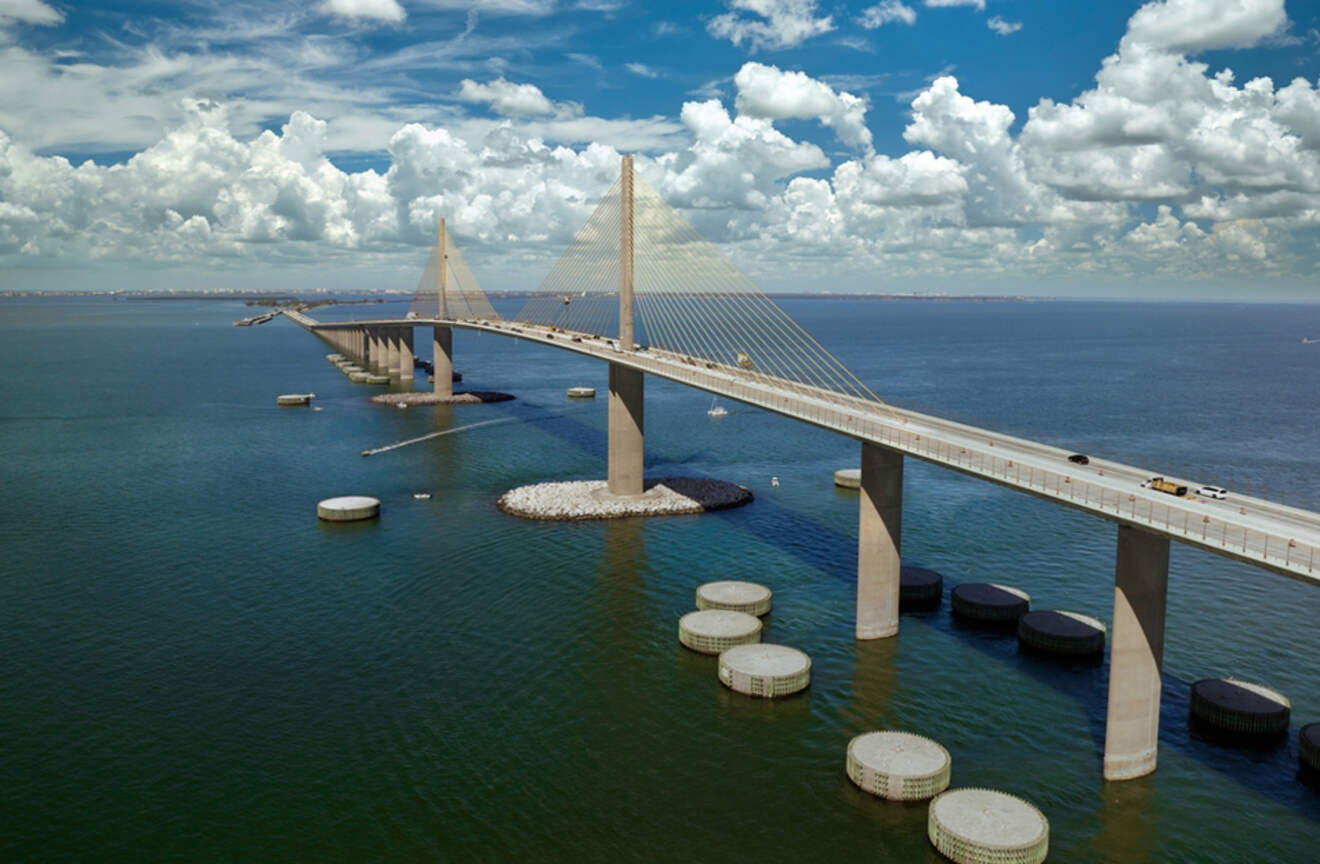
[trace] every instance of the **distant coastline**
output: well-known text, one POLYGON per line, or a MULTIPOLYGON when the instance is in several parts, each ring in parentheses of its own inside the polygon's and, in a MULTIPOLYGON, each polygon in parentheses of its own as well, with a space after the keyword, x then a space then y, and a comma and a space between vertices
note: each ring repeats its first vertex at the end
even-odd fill
MULTIPOLYGON (((213 292, 201 291, 178 292, 164 291, 10 291, 0 291, 0 297, 106 297, 136 300, 238 300, 273 305, 291 302, 319 302, 323 304, 339 304, 384 302, 388 299, 409 299, 416 293, 411 291, 334 292, 299 294, 225 290, 213 292)), ((820 292, 765 292, 767 297, 790 299, 873 300, 957 301, 1000 302, 1043 302, 1067 299, 1053 296, 1005 295, 891 294, 820 292)), ((495 298, 528 298, 538 295, 536 291, 488 291, 487 296, 495 298)))

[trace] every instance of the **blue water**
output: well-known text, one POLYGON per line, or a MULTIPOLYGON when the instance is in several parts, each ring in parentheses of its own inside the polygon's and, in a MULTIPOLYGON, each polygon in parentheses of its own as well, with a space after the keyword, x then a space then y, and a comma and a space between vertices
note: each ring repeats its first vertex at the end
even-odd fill
MULTIPOLYGON (((286 321, 233 329, 251 311, 234 301, 0 299, 0 479, 0 789, 0 854, 7 860, 195 859, 491 861, 531 855, 554 860, 940 860, 925 840, 925 808, 885 804, 855 790, 842 771, 847 739, 871 728, 902 728, 937 738, 952 752, 954 784, 1004 788, 1035 802, 1051 820, 1051 861, 1312 861, 1320 794, 1297 779, 1296 729, 1320 717, 1313 628, 1320 597, 1313 587, 1174 544, 1170 577, 1160 761, 1156 775, 1119 785, 1101 782, 1107 666, 1064 666, 1019 653, 1014 638, 956 627, 946 609, 903 616, 898 640, 852 641, 857 499, 831 485, 832 470, 858 463, 857 443, 737 404, 718 422, 706 417, 709 396, 652 378, 645 386, 648 473, 708 475, 748 485, 758 498, 746 508, 698 517, 569 524, 526 523, 498 512, 495 497, 515 484, 603 476, 606 403, 565 400, 568 385, 605 386, 605 368, 566 351, 457 331, 454 352, 466 386, 516 393, 513 403, 401 411, 373 405, 322 358, 330 348, 286 321), (753 577, 776 592, 764 637, 811 653, 814 683, 804 696, 768 704, 731 694, 715 681, 713 660, 680 649, 675 624, 703 580, 753 577), (1293 731, 1277 748, 1245 751, 1203 740, 1187 728, 1190 682, 1227 673, 1275 686, 1293 700, 1293 731), (329 526, 314 518, 317 499, 356 492, 382 498, 383 517, 372 524, 329 526), (507 421, 363 459, 360 450, 490 418, 507 421), (314 390, 321 411, 276 408, 276 393, 314 390)), ((1320 344, 1320 306, 783 300, 786 310, 886 400, 1320 509, 1320 344)), ((1068 608, 1111 620, 1114 525, 909 459, 905 476, 904 560, 941 569, 947 582, 996 580, 1026 588, 1037 608, 1068 608)), ((403 302, 321 311, 321 318, 403 313, 403 302)))

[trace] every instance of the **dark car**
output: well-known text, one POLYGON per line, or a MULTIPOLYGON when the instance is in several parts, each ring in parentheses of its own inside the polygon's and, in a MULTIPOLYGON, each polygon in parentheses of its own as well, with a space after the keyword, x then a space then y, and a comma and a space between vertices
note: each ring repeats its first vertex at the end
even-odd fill
POLYGON ((1073 454, 1068 457, 1069 462, 1081 465, 1088 465, 1090 460, 1085 454, 1073 454))

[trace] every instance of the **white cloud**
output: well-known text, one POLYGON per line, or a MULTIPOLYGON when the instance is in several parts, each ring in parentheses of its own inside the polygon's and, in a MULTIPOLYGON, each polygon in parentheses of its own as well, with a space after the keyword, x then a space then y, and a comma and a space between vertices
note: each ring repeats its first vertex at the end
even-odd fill
POLYGON ((324 0, 318 8, 324 13, 340 17, 356 19, 363 18, 392 23, 402 22, 406 17, 406 13, 396 0, 324 0))
POLYGON ((865 9, 857 20, 864 28, 869 30, 878 28, 887 23, 899 22, 911 25, 915 24, 917 15, 914 9, 905 5, 899 0, 883 0, 883 2, 865 9))
POLYGON ((568 52, 564 56, 575 62, 586 66, 598 72, 604 73, 605 68, 598 58, 593 55, 577 52, 568 52))
POLYGON ((818 0, 725 0, 733 11, 712 18, 707 25, 708 32, 717 37, 729 39, 734 45, 741 45, 745 40, 752 49, 778 50, 798 45, 807 39, 833 30, 832 16, 816 17, 818 0), (740 11, 749 12, 763 20, 741 15, 740 11))
POLYGON ((462 80, 457 97, 460 101, 471 102, 488 103, 495 112, 506 116, 521 116, 553 113, 555 108, 538 87, 531 84, 516 84, 501 78, 484 84, 468 79, 462 80))
POLYGON ((1241 2, 1222 5, 1215 26, 1178 30, 1189 21, 1187 5, 1178 0, 1166 4, 1146 4, 1133 16, 1118 53, 1105 59, 1094 86, 1066 105, 1044 100, 1031 110, 1021 136, 1033 174, 1071 199, 1095 201, 1166 201, 1183 205, 1183 213, 1200 219, 1285 218, 1304 224, 1313 220, 1320 203, 1320 101, 1313 86, 1300 79, 1277 91, 1268 77, 1236 85, 1229 69, 1210 76, 1207 65, 1188 60, 1181 51, 1264 38, 1287 24, 1277 4, 1241 2))
POLYGON ((543 17, 552 13, 556 5, 556 0, 413 0, 419 4, 441 9, 472 11, 495 15, 543 17))
POLYGON ((768 119, 815 118, 833 129, 843 144, 870 152, 872 145, 872 135, 865 122, 866 106, 865 100, 846 92, 836 92, 826 84, 801 72, 782 71, 776 67, 749 61, 741 67, 733 80, 737 89, 736 106, 741 114, 768 119))
POLYGON ((992 16, 987 21, 987 27, 1002 36, 1009 35, 1022 29, 1023 24, 1020 22, 1011 22, 1006 20, 999 16, 992 16))
POLYGON ((1270 36, 1281 33, 1288 25, 1283 0, 1155 0, 1144 5, 1132 16, 1122 43, 1124 47, 1142 46, 1160 51, 1185 54, 1194 54, 1213 49, 1250 47, 1270 36))
MULTIPOLYGON (((495 73, 462 79, 458 101, 490 105, 496 116, 447 101, 417 117, 385 111, 390 96, 371 82, 454 55, 448 42, 362 62, 350 44, 271 37, 272 58, 144 50, 118 66, 65 57, 60 63, 8 45, 0 51, 0 287, 14 286, 23 268, 118 261, 259 267, 286 261, 342 270, 372 262, 416 262, 442 212, 483 275, 498 278, 517 262, 543 264, 563 248, 617 174, 619 151, 635 151, 640 174, 737 259, 774 277, 805 261, 830 285, 877 287, 876 279, 916 278, 924 285, 980 287, 1093 278, 1136 287, 1146 278, 1250 281, 1314 276, 1314 233, 1320 226, 1320 92, 1315 81, 1238 80, 1184 55, 1204 44, 1237 44, 1280 32, 1276 18, 1222 13, 1237 24, 1189 41, 1171 25, 1181 5, 1174 0, 1138 9, 1127 35, 1084 93, 1063 104, 1041 99, 1020 129, 1010 108, 982 98, 975 83, 941 75, 911 97, 907 152, 873 153, 860 86, 749 62, 733 77, 734 99, 718 93, 684 104, 679 117, 601 118, 495 73), (107 141, 102 124, 137 154, 121 165, 103 166, 34 154, 51 141, 107 141), (781 120, 804 118, 827 124, 855 153, 841 158, 775 128, 781 120), (383 150, 387 170, 346 172, 326 157, 345 141, 383 150), (197 90, 214 80, 235 80, 245 99, 190 99, 181 107, 163 108, 164 93, 197 90), (310 70, 355 68, 358 87, 325 86, 310 70), (296 92, 336 113, 278 111, 296 92), (280 131, 261 131, 270 116, 288 116, 280 131), (290 70, 276 90, 260 89, 280 69, 290 70)), ((486 41, 473 30, 463 51, 515 56, 517 44, 486 41)))
POLYGON ((635 62, 630 62, 625 64, 625 68, 630 72, 641 77, 654 79, 659 77, 659 73, 646 64, 635 62))
POLYGON ((13 22, 42 26, 50 26, 61 23, 65 18, 64 13, 39 0, 0 0, 0 28, 13 22))
POLYGON ((937 8, 967 6, 973 7, 978 11, 985 11, 985 0, 924 0, 924 6, 931 8, 937 8))

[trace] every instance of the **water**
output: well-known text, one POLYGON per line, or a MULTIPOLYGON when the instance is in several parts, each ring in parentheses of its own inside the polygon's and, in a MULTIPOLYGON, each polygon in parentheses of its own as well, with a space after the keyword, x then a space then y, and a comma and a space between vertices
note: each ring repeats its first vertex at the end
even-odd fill
MULTIPOLYGON (((854 789, 844 775, 844 745, 854 733, 890 726, 936 737, 952 752, 955 784, 998 787, 1032 799, 1051 819, 1051 861, 1312 861, 1320 794, 1297 781, 1296 729, 1320 716, 1320 683, 1314 675, 1315 588, 1175 544, 1171 563, 1160 765, 1155 776, 1119 785, 1101 783, 1107 667, 1059 665, 1019 654, 1014 638, 959 629, 942 609, 903 617, 899 640, 853 642, 856 495, 832 488, 832 470, 858 463, 857 443, 731 403, 726 419, 707 418, 708 395, 647 379, 647 472, 709 475, 749 485, 758 497, 748 508, 700 517, 576 524, 533 524, 501 515, 493 500, 515 484, 603 475, 606 401, 567 401, 568 385, 605 386, 605 368, 583 357, 490 335, 455 333, 456 363, 469 387, 517 393, 514 403, 402 411, 376 406, 321 358, 330 348, 287 322, 233 329, 241 303, 63 298, 0 300, 0 357, 7 375, 0 411, 0 789, 0 855, 9 860, 180 859, 501 861, 528 855, 555 860, 939 860, 925 839, 925 807, 883 804, 854 789), (753 577, 776 592, 764 637, 806 649, 815 662, 807 695, 771 704, 732 695, 715 681, 714 661, 679 648, 675 628, 702 580, 753 577), (1264 752, 1224 748, 1188 731, 1186 701, 1191 681, 1227 673, 1270 684, 1292 698, 1294 725, 1287 742, 1264 752), (383 499, 379 523, 335 526, 316 522, 316 500, 350 492, 383 499), (498 423, 363 459, 360 450, 497 417, 498 423), (276 408, 276 393, 311 390, 321 411, 276 408)), ((786 301, 787 312, 893 403, 1017 431, 1242 489, 1249 485, 1307 506, 1320 507, 1320 347, 1299 342, 1320 332, 1320 306, 786 301)), ((908 460, 903 533, 905 560, 943 570, 947 581, 1002 580, 1031 591, 1036 608, 1066 607, 1111 620, 1114 527, 1104 521, 908 460)), ((364 307, 342 307, 323 317, 361 316, 364 307)), ((368 313, 402 314, 401 302, 368 313)))

